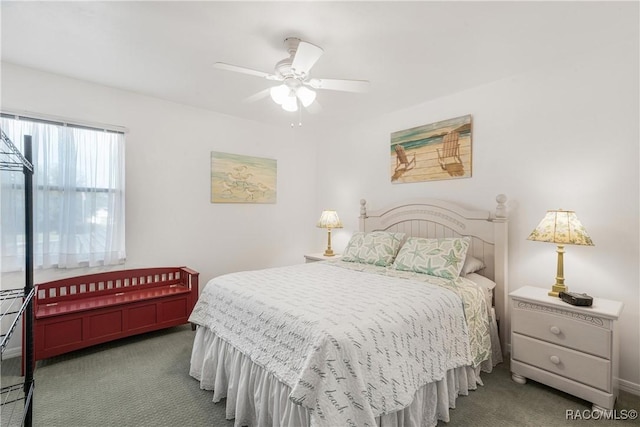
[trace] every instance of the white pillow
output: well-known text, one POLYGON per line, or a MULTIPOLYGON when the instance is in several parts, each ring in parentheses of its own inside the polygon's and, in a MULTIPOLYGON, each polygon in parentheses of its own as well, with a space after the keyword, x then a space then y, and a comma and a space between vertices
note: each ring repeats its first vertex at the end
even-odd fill
POLYGON ((465 260, 464 264, 460 273, 461 276, 465 276, 469 274, 483 269, 486 267, 482 260, 476 258, 471 255, 467 254, 465 260))

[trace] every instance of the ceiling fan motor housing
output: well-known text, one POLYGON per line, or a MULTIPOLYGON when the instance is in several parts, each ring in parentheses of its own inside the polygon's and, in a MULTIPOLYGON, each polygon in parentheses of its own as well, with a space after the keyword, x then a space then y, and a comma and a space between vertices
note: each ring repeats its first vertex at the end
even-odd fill
POLYGON ((279 78, 284 79, 288 77, 293 76, 293 73, 291 68, 292 60, 291 58, 287 58, 278 62, 275 67, 275 73, 279 78))

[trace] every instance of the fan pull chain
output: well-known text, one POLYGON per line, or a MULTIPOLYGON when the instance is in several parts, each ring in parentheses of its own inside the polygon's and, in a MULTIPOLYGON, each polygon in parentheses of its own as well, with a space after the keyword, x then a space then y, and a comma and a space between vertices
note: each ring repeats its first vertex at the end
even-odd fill
MULTIPOLYGON (((299 115, 298 120, 298 127, 301 127, 302 125, 302 106, 299 100, 300 99, 296 99, 298 115, 299 115)), ((290 124, 291 128, 294 128, 295 126, 295 125, 292 121, 290 124)))

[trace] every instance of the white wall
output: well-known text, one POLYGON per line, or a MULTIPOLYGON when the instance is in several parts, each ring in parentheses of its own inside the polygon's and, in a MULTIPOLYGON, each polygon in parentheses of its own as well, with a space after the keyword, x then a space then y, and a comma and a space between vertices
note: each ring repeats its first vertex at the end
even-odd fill
POLYGON ((359 198, 366 198, 370 209, 376 209, 406 198, 426 197, 460 201, 471 208, 494 209, 496 194, 505 193, 509 198, 509 278, 511 291, 527 284, 548 287, 555 281, 556 253, 553 245, 525 240, 549 209, 574 209, 595 242, 595 247, 566 246, 565 277, 570 290, 622 301, 625 305, 621 318, 621 376, 625 388, 640 392, 639 287, 639 173, 638 38, 636 29, 635 38, 604 50, 566 59, 560 63, 400 111, 321 136, 328 146, 319 152, 318 170, 332 170, 318 184, 318 205, 335 207, 346 227, 333 233, 334 250, 342 250, 351 233, 358 228, 359 198), (390 132, 471 113, 473 122, 473 174, 472 178, 408 184, 390 184, 390 132))
MULTIPOLYGON (((304 262, 303 255, 314 245, 317 233, 315 145, 296 129, 285 126, 272 126, 235 118, 207 111, 3 63, 1 107, 15 111, 29 111, 79 120, 124 126, 129 129, 126 138, 126 236, 127 264, 118 268, 186 265, 200 272, 201 289, 211 277, 229 272, 304 262), (277 204, 210 204, 210 151, 218 151, 277 159, 277 204)), ((35 271, 35 283, 55 278, 88 273, 88 269, 35 271)), ((2 277, 4 287, 15 278, 6 275, 2 277)))

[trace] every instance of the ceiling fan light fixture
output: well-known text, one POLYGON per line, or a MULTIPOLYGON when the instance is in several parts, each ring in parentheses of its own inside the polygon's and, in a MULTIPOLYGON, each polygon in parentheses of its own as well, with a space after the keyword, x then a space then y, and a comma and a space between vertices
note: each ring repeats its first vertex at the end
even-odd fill
POLYGON ((270 88, 270 95, 273 101, 279 105, 283 105, 289 97, 290 93, 290 89, 286 85, 282 84, 281 85, 270 88))
MULTIPOLYGON (((295 37, 287 37, 284 44, 289 56, 276 63, 274 72, 270 73, 245 67, 219 62, 214 63, 214 67, 223 70, 241 73, 264 78, 268 80, 282 82, 277 86, 271 87, 268 91, 272 100, 284 110, 290 112, 295 112, 301 109, 310 107, 316 101, 316 90, 327 89, 336 91, 359 92, 364 92, 368 90, 369 82, 364 80, 326 79, 311 78, 310 70, 323 54, 323 49, 318 46, 295 37)), ((261 91, 259 98, 252 96, 247 99, 261 99, 267 91, 261 91)), ((316 102, 314 111, 318 111, 319 106, 316 102)))
POLYGON ((302 86, 297 90, 296 94, 298 98, 301 102, 302 104, 305 108, 312 104, 314 101, 316 97, 316 92, 307 88, 307 87, 302 86))
POLYGON ((296 96, 294 95, 295 96, 290 96, 286 97, 285 101, 281 104, 283 110, 290 112, 294 112, 298 110, 298 105, 296 96))

